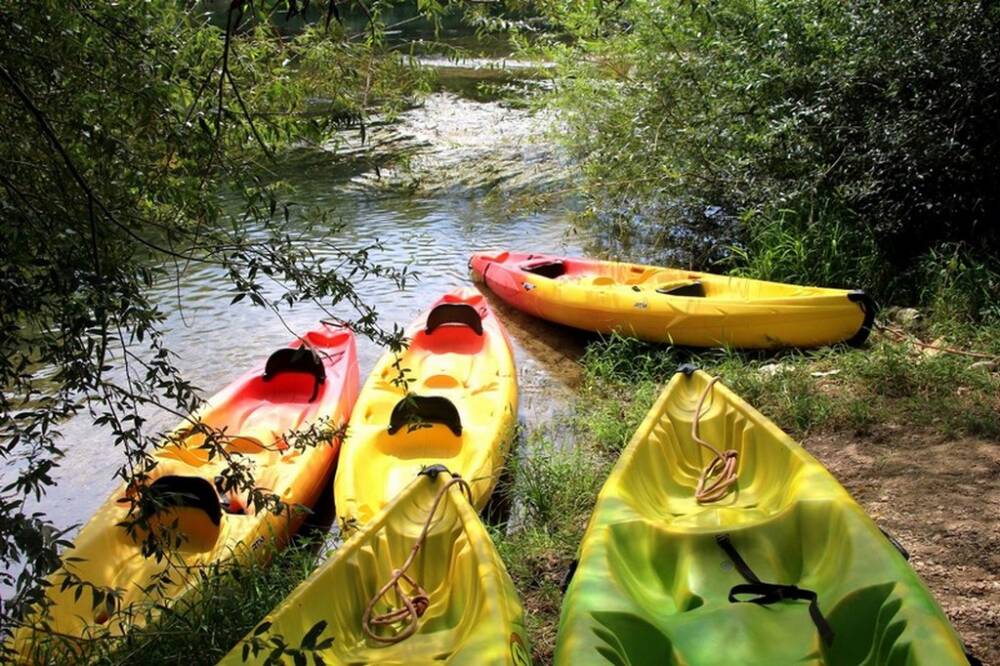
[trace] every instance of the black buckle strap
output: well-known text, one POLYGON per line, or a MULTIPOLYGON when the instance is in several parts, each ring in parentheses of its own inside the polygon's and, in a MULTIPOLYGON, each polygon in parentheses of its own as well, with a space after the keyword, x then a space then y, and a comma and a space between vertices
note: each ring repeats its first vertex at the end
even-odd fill
POLYGON ((749 582, 733 586, 730 591, 728 600, 733 603, 743 602, 767 605, 787 600, 801 600, 809 602, 809 614, 823 641, 828 645, 833 644, 834 632, 819 608, 817 592, 796 586, 763 582, 752 570, 733 545, 728 534, 723 534, 716 537, 717 544, 727 553, 737 571, 749 582), (756 595, 748 599, 741 599, 740 595, 756 595))

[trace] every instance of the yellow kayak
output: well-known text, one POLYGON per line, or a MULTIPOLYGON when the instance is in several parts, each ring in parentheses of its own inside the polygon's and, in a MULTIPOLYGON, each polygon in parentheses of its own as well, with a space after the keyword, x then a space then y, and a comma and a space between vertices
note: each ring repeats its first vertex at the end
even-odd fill
POLYGON ((423 467, 440 463, 473 482, 474 506, 481 510, 492 491, 510 445, 517 414, 517 385, 512 354, 505 332, 479 291, 466 287, 443 296, 407 330, 409 345, 398 355, 389 351, 378 363, 363 388, 349 426, 335 479, 335 506, 340 523, 345 532, 373 518, 423 467))
POLYGON ((183 423, 155 455, 157 464, 146 479, 150 508, 135 508, 143 523, 130 533, 118 524, 129 519, 129 508, 136 500, 135 488, 123 487, 111 495, 79 533, 72 547, 63 552, 63 566, 49 578, 47 613, 40 608, 15 635, 14 646, 27 663, 64 658, 74 639, 121 634, 148 621, 160 605, 169 604, 198 588, 200 568, 211 564, 265 555, 269 540, 281 544, 296 530, 305 515, 295 507, 311 507, 330 481, 340 442, 327 434, 346 423, 358 393, 359 382, 354 334, 345 329, 323 326, 273 354, 263 366, 254 369, 214 396, 196 416, 201 426, 193 428, 195 421, 183 423), (220 455, 210 457, 205 433, 212 432, 231 457, 252 468, 256 489, 275 495, 292 510, 276 513, 255 507, 248 490, 227 488, 222 474, 227 465, 220 455), (322 440, 310 447, 297 448, 285 439, 286 434, 312 427, 322 440), (161 559, 143 554, 150 532, 162 542, 178 543, 161 559), (78 584, 63 588, 64 581, 85 583, 80 595, 78 584), (92 588, 101 592, 96 604, 92 588))
MULTIPOLYGON (((219 663, 232 666, 265 663, 278 641, 307 658, 300 663, 313 663, 316 656, 327 664, 412 664, 439 663, 479 665, 506 664, 521 666, 531 663, 525 636, 523 612, 511 580, 474 508, 469 504, 463 482, 457 481, 441 465, 422 472, 375 517, 362 527, 219 663), (402 600, 391 586, 395 573, 415 553, 403 579, 399 578, 402 600), (417 549, 413 548, 426 529, 426 536, 417 549), (415 613, 406 613, 408 602, 415 613), (389 591, 378 599, 380 589, 389 591)), ((287 650, 288 664, 296 654, 287 650)))
POLYGON ((794 664, 905 664, 909 666, 943 666, 967 664, 961 642, 932 596, 898 550, 836 480, 817 460, 743 400, 702 372, 688 368, 674 376, 629 443, 601 491, 579 550, 579 561, 563 602, 555 660, 556 665, 615 664, 753 665, 794 664))
POLYGON ((842 342, 860 346, 870 333, 876 309, 872 300, 861 291, 809 287, 642 265, 502 251, 498 253, 475 253, 469 263, 475 278, 482 281, 503 300, 526 313, 564 325, 605 334, 614 332, 650 341, 697 347, 731 346, 741 348, 813 347, 842 342))

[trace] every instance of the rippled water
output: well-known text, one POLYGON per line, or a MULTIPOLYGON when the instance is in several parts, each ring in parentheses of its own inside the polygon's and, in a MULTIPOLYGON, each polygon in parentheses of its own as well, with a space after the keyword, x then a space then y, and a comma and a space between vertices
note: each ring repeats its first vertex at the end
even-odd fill
MULTIPOLYGON (((359 150, 359 158, 347 168, 319 150, 297 151, 279 171, 297 188, 296 202, 322 208, 345 226, 329 238, 348 251, 379 240, 386 248, 372 257, 380 263, 408 266, 419 274, 419 281, 402 292, 386 281, 369 280, 356 285, 363 298, 377 306, 382 324, 407 324, 442 292, 470 283, 467 267, 468 256, 475 249, 509 247, 557 253, 579 253, 582 241, 568 225, 568 202, 562 201, 542 212, 520 212, 509 203, 527 188, 542 185, 549 188, 559 179, 560 162, 551 147, 537 140, 539 119, 494 103, 473 102, 448 94, 434 94, 423 107, 407 113, 399 124, 373 133, 367 146, 352 145, 358 139, 342 136, 336 150, 359 150), (409 155, 406 169, 392 163, 401 150, 409 155), (370 166, 382 162, 378 175, 370 166)), ((190 269, 178 285, 162 285, 156 296, 169 316, 165 324, 167 346, 180 355, 177 362, 183 373, 209 396, 292 338, 274 314, 242 303, 231 305, 223 277, 213 268, 190 269)), ((565 407, 578 371, 574 361, 583 347, 580 338, 565 330, 532 320, 491 299, 514 344, 521 389, 521 419, 534 424, 550 420, 565 407)), ((64 426, 66 455, 57 474, 59 483, 40 505, 60 527, 86 520, 116 485, 113 474, 122 461, 107 432, 95 427, 82 415, 64 426)), ((287 314, 286 321, 296 331, 308 330, 322 315, 317 308, 302 304, 287 314)), ((361 374, 365 376, 383 351, 366 339, 358 339, 361 374)), ((163 430, 173 425, 174 418, 154 414, 149 427, 163 430)))

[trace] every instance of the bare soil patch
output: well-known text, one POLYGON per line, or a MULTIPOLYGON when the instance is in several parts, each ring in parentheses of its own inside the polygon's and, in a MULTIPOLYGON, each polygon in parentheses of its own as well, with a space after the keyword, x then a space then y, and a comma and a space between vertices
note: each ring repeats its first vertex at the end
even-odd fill
POLYGON ((1000 443, 970 437, 948 438, 930 431, 919 432, 906 427, 889 425, 862 435, 842 432, 818 434, 805 439, 804 444, 844 485, 883 529, 895 536, 911 554, 910 563, 927 584, 961 636, 969 652, 987 664, 1000 664, 1000 522, 1000 443))

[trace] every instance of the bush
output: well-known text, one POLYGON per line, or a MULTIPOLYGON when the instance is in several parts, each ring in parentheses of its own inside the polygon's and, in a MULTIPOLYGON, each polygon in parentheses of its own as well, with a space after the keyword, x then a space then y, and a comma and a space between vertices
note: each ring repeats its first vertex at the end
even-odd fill
POLYGON ((737 258, 744 270, 782 277, 788 272, 813 283, 856 273, 888 294, 917 296, 913 279, 893 280, 943 242, 962 242, 974 253, 988 257, 1000 244, 1000 134, 995 129, 1000 110, 1000 6, 996 3, 884 0, 736 0, 730 1, 632 0, 596 22, 576 15, 595 12, 584 3, 544 2, 544 11, 571 34, 571 45, 550 48, 562 65, 553 101, 565 112, 568 144, 582 161, 594 194, 649 210, 649 201, 686 201, 687 206, 656 205, 662 225, 704 226, 704 209, 721 206, 738 229, 745 252, 737 258), (772 254, 762 265, 762 240, 776 225, 805 244, 805 253, 772 254), (810 255, 829 256, 835 236, 853 241, 835 267, 810 255))

